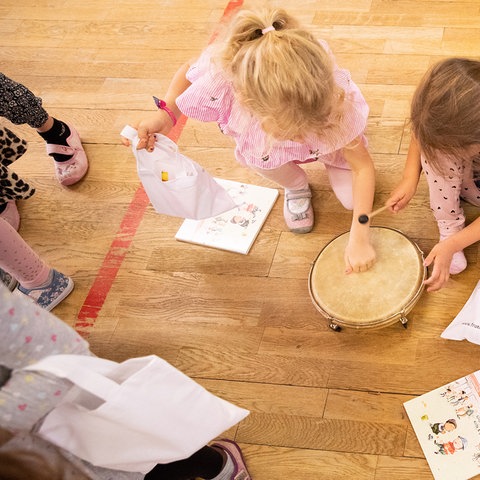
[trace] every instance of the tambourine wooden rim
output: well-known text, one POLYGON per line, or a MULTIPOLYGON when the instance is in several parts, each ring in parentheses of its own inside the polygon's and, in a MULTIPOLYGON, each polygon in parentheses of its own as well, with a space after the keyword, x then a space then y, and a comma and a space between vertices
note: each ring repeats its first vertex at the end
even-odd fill
MULTIPOLYGON (((411 251, 415 253, 418 271, 416 273, 417 277, 414 285, 412 284, 410 294, 397 306, 391 307, 396 309, 394 313, 390 312, 383 314, 380 313, 377 318, 371 318, 363 320, 353 320, 328 306, 320 297, 315 287, 314 280, 319 260, 334 243, 339 241, 340 237, 348 236, 350 232, 345 232, 335 237, 326 244, 318 254, 311 266, 308 281, 309 294, 315 307, 325 318, 329 320, 332 328, 337 325, 339 326, 358 329, 365 328, 378 328, 388 326, 398 321, 405 325, 407 321, 406 315, 412 310, 423 292, 424 288, 424 281, 427 275, 427 270, 423 263, 424 258, 423 253, 415 242, 408 238, 405 234, 398 230, 390 227, 372 226, 373 238, 377 232, 383 231, 400 235, 405 244, 412 247, 411 251)), ((354 275, 364 275, 361 273, 354 275)), ((343 263, 343 255, 341 260, 343 263)))

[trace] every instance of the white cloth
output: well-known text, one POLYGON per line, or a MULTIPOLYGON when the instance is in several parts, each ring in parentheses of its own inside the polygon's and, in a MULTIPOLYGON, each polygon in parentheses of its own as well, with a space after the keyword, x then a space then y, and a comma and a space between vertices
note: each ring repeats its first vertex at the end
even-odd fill
POLYGON ((446 339, 455 340, 467 340, 473 343, 480 345, 480 280, 471 295, 463 307, 448 327, 442 332, 441 337, 446 339))
POLYGON ((189 457, 212 440, 247 416, 249 412, 214 395, 164 360, 154 355, 130 359, 120 363, 100 358, 71 355, 53 355, 42 360, 24 369, 48 372, 71 381, 79 388, 74 388, 62 402, 47 415, 39 431, 39 435, 53 443, 64 448, 94 465, 109 468, 147 473, 158 463, 168 463, 189 457))
POLYGON ((149 199, 155 209, 159 213, 177 217, 199 220, 212 217, 223 213, 236 207, 235 203, 223 187, 219 185, 211 175, 201 166, 189 158, 179 153, 177 145, 166 136, 157 134, 153 152, 149 152, 145 149, 137 150, 139 140, 136 129, 126 126, 120 134, 131 141, 132 150, 137 162, 137 172, 149 199))

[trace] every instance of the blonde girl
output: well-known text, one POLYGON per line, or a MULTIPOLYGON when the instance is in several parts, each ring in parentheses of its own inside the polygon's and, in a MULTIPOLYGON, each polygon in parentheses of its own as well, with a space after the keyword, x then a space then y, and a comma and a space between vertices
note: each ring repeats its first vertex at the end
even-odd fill
POLYGON ((323 162, 335 194, 344 207, 353 211, 349 242, 345 252, 346 272, 365 271, 375 262, 375 252, 370 242, 369 225, 361 225, 357 219, 360 214, 371 211, 374 193, 374 168, 364 135, 368 114, 368 107, 360 91, 351 78, 349 72, 338 67, 326 42, 317 39, 283 9, 264 8, 256 11, 244 9, 236 13, 221 39, 205 50, 195 62, 183 66, 176 74, 157 112, 135 124, 141 140, 138 147, 152 149, 155 132, 167 134, 180 114, 202 121, 216 121, 223 133, 233 137, 236 143, 235 153, 237 161, 285 188, 284 215, 287 226, 293 233, 307 233, 314 227, 314 215, 311 200, 312 195, 306 173, 299 164, 314 161, 323 162))
POLYGON ((411 112, 412 139, 410 144, 402 180, 386 203, 394 205, 390 210, 397 212, 404 208, 415 194, 421 171, 425 172, 429 189, 430 205, 439 229, 439 241, 425 259, 426 266, 433 265, 431 275, 425 282, 428 291, 438 290, 445 285, 450 276, 462 272, 468 264, 462 249, 480 240, 480 219, 478 218, 466 227, 461 199, 480 207, 480 191, 475 180, 478 176, 480 155, 480 62, 464 58, 449 58, 436 64, 427 72, 417 88, 412 101, 411 112))

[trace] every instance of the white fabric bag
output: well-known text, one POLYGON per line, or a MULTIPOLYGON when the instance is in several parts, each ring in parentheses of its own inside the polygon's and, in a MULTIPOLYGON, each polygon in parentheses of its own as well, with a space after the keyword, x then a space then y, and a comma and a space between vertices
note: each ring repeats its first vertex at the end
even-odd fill
POLYGON ((219 435, 246 417, 249 411, 236 406, 214 395, 164 360, 154 355, 130 359, 121 363, 95 357, 79 355, 53 355, 23 369, 47 372, 72 381, 75 385, 59 404, 46 416, 38 432, 40 436, 97 466, 121 470, 147 473, 158 463, 167 463, 189 457, 219 435))
POLYGON ((442 332, 441 337, 442 338, 454 340, 467 340, 473 343, 480 345, 480 280, 464 306, 446 329, 442 332))
POLYGON ((137 172, 149 199, 157 213, 173 216, 198 220, 212 217, 233 209, 236 205, 225 189, 219 185, 205 169, 189 158, 179 153, 177 145, 166 136, 157 133, 153 152, 149 152, 145 149, 140 150, 136 149, 139 139, 135 129, 127 125, 120 134, 131 141, 132 150, 137 162, 137 172))

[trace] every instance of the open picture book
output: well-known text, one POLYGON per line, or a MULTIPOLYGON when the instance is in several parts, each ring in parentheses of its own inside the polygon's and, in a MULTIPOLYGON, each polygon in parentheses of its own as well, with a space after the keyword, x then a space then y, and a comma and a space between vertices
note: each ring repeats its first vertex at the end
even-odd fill
POLYGON ((225 250, 244 254, 248 254, 267 217, 272 209, 279 194, 277 189, 259 186, 225 179, 215 178, 218 183, 223 186, 234 201, 236 206, 232 209, 219 215, 203 220, 197 220, 185 219, 175 236, 177 240, 225 250))
POLYGON ((480 474, 480 370, 404 403, 404 406, 435 480, 466 480, 480 474))

